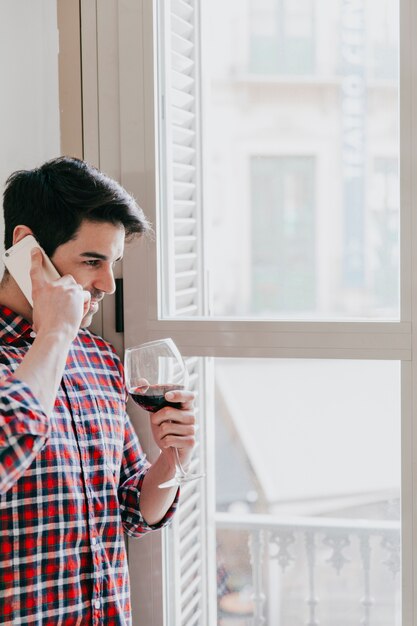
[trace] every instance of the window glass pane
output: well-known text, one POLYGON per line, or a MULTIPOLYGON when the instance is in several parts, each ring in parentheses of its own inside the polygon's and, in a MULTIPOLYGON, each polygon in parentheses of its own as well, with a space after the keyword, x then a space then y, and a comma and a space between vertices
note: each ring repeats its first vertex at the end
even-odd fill
POLYGON ((360 623, 389 626, 401 623, 400 549, 400 367, 398 362, 252 359, 215 359, 216 413, 215 440, 218 615, 227 622, 233 614, 249 621, 257 603, 266 624, 294 624, 317 623, 325 625, 351 626, 360 623))
POLYGON ((204 17, 207 33, 217 32, 217 36, 203 38, 202 58, 204 127, 203 157, 205 177, 204 204, 210 227, 210 243, 205 246, 210 272, 211 315, 215 316, 321 319, 399 319, 398 55, 398 0, 363 0, 359 2, 320 0, 316 2, 273 0, 222 3, 216 0, 205 5, 204 17))
MULTIPOLYGON (((0 134, 1 140, 0 163, 0 190, 2 194, 5 180, 12 171, 19 169, 32 168, 51 158, 60 155, 60 136, 58 66, 58 40, 56 0, 16 0, 12 2, 5 0, 0 0, 0 76, 3 87, 0 102, 0 134)), ((1 246, 3 237, 1 232, 1 246)))

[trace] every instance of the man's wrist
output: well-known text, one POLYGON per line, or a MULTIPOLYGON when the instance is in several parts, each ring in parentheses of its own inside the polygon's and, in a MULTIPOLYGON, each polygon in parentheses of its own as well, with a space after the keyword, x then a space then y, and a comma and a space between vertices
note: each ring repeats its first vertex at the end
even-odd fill
POLYGON ((72 342, 76 334, 72 328, 62 325, 62 327, 58 329, 42 329, 35 333, 35 339, 37 343, 42 342, 49 343, 52 345, 59 344, 66 345, 66 344, 70 345, 72 342))
POLYGON ((174 477, 176 470, 175 462, 174 457, 173 450, 161 450, 161 453, 155 463, 157 463, 159 467, 159 471, 162 475, 168 479, 174 477))

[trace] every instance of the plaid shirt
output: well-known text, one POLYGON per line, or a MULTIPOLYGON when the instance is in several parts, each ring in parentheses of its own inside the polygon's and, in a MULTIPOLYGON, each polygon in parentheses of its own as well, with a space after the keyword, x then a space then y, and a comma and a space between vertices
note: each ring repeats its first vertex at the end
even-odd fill
POLYGON ((22 359, 33 341, 29 324, 10 310, 0 305, 0 529, 0 621, 1 625, 72 626, 92 625, 125 626, 131 623, 128 573, 123 531, 132 536, 138 536, 168 523, 176 506, 176 501, 161 523, 152 527, 148 526, 141 515, 139 501, 142 480, 149 466, 125 411, 126 400, 121 363, 109 344, 85 330, 81 330, 71 347, 52 416, 49 420, 28 386, 11 375, 22 359))

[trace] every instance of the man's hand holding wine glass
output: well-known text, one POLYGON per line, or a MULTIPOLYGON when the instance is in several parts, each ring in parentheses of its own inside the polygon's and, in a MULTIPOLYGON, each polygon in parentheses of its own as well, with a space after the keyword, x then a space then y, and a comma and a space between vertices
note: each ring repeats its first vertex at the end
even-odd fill
POLYGON ((194 403, 195 394, 187 390, 174 390, 166 393, 165 398, 170 402, 178 404, 178 407, 166 406, 154 413, 150 415, 151 424, 151 428, 154 440, 165 456, 172 469, 172 478, 175 474, 176 464, 177 460, 174 451, 174 447, 178 452, 179 460, 184 470, 187 470, 195 444, 195 426, 194 403))
MULTIPOLYGON (((135 402, 150 413, 151 428, 154 439, 161 451, 161 455, 153 465, 145 479, 148 484, 152 480, 152 485, 165 490, 176 488, 184 483, 201 478, 203 474, 191 474, 188 469, 195 443, 194 393, 188 390, 188 372, 179 350, 170 338, 146 343, 126 350, 125 357, 125 369, 127 389, 135 402), (157 477, 159 482, 155 483, 157 477)), ((141 496, 142 505, 143 509, 143 496, 141 496)))

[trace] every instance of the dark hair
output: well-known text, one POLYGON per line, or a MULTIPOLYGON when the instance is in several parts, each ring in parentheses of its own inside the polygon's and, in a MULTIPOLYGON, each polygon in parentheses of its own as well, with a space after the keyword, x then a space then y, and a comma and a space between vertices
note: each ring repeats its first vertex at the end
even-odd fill
POLYGON ((49 161, 38 168, 13 172, 7 180, 4 195, 5 245, 6 249, 12 245, 14 228, 20 224, 28 226, 48 256, 52 256, 57 247, 74 238, 83 220, 95 222, 106 222, 123 225, 127 239, 150 231, 150 226, 142 210, 132 196, 119 184, 91 165, 79 159, 68 157, 60 157, 49 161))

